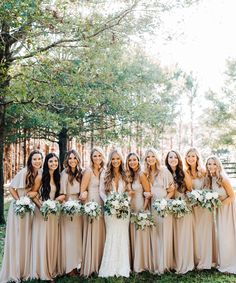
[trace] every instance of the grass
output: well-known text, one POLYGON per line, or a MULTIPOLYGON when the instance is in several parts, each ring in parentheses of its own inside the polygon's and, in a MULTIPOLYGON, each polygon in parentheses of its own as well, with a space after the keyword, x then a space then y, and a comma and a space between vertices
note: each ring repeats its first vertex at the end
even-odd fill
MULTIPOLYGON (((223 274, 214 269, 211 270, 196 271, 189 272, 183 275, 172 273, 167 273, 161 276, 151 274, 147 272, 143 272, 138 274, 134 273, 133 272, 129 278, 118 277, 120 278, 109 278, 105 279, 94 276, 89 278, 85 278, 77 276, 78 277, 72 277, 64 276, 57 279, 57 283, 81 283, 79 282, 88 283, 147 283, 151 282, 164 283, 184 283, 188 282, 195 283, 209 283, 207 282, 216 283, 221 283, 236 282, 236 275, 223 274)), ((0 226, 0 265, 2 261, 4 240, 5 234, 5 225, 0 226)), ((32 280, 24 281, 26 283, 33 283, 46 282, 44 281, 32 280)), ((9 207, 9 203, 5 203, 5 217, 7 216, 7 212, 9 207)))

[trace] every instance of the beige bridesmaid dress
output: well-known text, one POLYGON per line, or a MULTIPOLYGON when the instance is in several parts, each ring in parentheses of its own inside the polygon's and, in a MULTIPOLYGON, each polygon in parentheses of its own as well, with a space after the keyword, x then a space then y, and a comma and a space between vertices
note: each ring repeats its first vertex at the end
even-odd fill
MULTIPOLYGON (((194 263, 193 240, 193 217, 192 213, 184 216, 180 218, 176 218, 174 217, 173 225, 174 229, 174 247, 175 267, 176 273, 184 274, 185 273, 194 269, 194 263)), ((182 198, 180 199, 185 199, 186 197, 184 193, 181 193, 177 191, 175 193, 175 198, 177 199, 182 198)))
MULTIPOLYGON (((216 214, 217 237, 218 255, 218 270, 222 272, 231 273, 236 274, 236 199, 232 203, 223 205, 217 209, 216 214)), ((222 197, 227 198, 227 194, 224 188, 218 185, 214 176, 212 179, 212 187, 213 191, 218 193, 222 197)))
MULTIPOLYGON (((193 207, 193 232, 194 254, 194 261, 196 269, 211 269, 211 267, 216 266, 217 261, 216 244, 216 240, 214 220, 214 214, 207 209, 202 208, 198 206, 193 207)), ((202 178, 196 178, 192 179, 192 188, 195 190, 202 190, 204 182, 204 177, 202 178)))
MULTIPOLYGON (((31 268, 31 279, 51 280, 55 278, 58 274, 58 252, 60 243, 59 242, 59 219, 57 215, 49 214, 47 222, 43 217, 40 212, 37 207, 33 221, 32 236, 32 245, 31 268)), ((55 199, 56 187, 55 185, 51 185, 50 199, 53 200, 55 199)))
MULTIPOLYGON (((174 251, 173 234, 173 216, 169 215, 163 218, 156 215, 152 207, 152 212, 156 225, 152 230, 152 249, 153 253, 152 255, 153 267, 153 271, 158 274, 162 274, 166 271, 169 271, 174 268, 175 264, 174 263, 174 256, 173 249, 174 251)), ((172 175, 167 168, 163 167, 155 178, 151 188, 152 195, 152 203, 157 199, 162 199, 167 197, 167 189, 170 183, 173 183, 173 179, 172 175)))
MULTIPOLYGON (((33 215, 26 214, 22 219, 20 216, 16 216, 13 209, 13 201, 12 201, 9 208, 8 214, 5 240, 4 253, 0 275, 0 282, 3 283, 10 281, 18 282, 23 279, 24 281, 30 277, 30 265, 31 245, 32 227, 33 215)), ((11 183, 9 187, 16 189, 19 197, 26 195, 25 184, 27 169, 23 168, 14 178, 11 183)))
MULTIPOLYGON (((98 274, 103 254, 103 250, 105 241, 105 224, 103 215, 101 215, 91 223, 90 222, 87 216, 84 216, 83 239, 83 258, 81 271, 81 275, 88 277, 89 276, 94 273, 98 274)), ((99 192, 100 180, 99 176, 95 176, 92 170, 88 169, 91 171, 91 176, 89 184, 87 189, 88 193, 87 202, 92 201, 96 201, 99 205, 103 206, 103 202, 100 196, 99 192)))
MULTIPOLYGON (((136 224, 130 223, 130 229, 131 251, 131 256, 132 268, 134 272, 141 272, 146 270, 151 271, 152 269, 152 258, 151 235, 151 228, 145 228, 145 230, 136 230, 135 225, 136 224)), ((143 188, 138 177, 133 181, 132 187, 134 194, 131 199, 131 211, 136 213, 143 210, 144 204, 143 188)))
MULTIPOLYGON (((82 216, 79 215, 73 216, 72 221, 70 216, 65 215, 61 215, 60 220, 60 239, 61 247, 59 259, 61 265, 60 267, 60 271, 62 274, 71 272, 72 270, 81 268, 82 256, 82 241, 83 225, 82 216)), ((70 200, 78 200, 80 191, 80 184, 77 180, 73 179, 73 184, 70 183, 68 179, 68 175, 64 169, 61 174, 61 185, 60 194, 65 194, 65 201, 70 200)))

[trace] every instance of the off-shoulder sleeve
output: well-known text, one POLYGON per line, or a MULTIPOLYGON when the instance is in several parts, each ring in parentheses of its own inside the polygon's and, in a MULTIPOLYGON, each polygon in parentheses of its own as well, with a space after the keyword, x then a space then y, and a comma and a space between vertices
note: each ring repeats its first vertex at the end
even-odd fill
POLYGON ((10 188, 19 189, 25 188, 26 184, 25 183, 26 179, 27 169, 25 166, 25 168, 21 169, 12 180, 10 184, 10 188))
POLYGON ((105 192, 104 178, 104 174, 102 171, 100 178, 100 183, 99 190, 100 196, 102 199, 104 203, 105 203, 105 202, 107 198, 107 196, 105 192))
POLYGON ((64 169, 61 173, 60 184, 60 194, 67 194, 68 179, 68 175, 65 171, 64 169))

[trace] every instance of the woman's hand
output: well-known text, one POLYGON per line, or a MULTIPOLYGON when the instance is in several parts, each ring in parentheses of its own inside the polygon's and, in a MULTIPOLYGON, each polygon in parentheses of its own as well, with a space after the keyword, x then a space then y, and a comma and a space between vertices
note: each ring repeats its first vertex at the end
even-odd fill
POLYGON ((59 196, 54 200, 61 202, 59 203, 62 203, 65 199, 65 195, 61 195, 59 196))
POLYGON ((86 200, 88 196, 88 192, 86 191, 85 191, 81 193, 79 197, 79 200, 84 201, 86 200))
POLYGON ((174 183, 170 183, 168 188, 167 189, 167 193, 171 193, 175 191, 176 188, 174 183))
POLYGON ((33 199, 38 196, 38 192, 33 192, 31 191, 27 193, 27 196, 31 199, 33 199))

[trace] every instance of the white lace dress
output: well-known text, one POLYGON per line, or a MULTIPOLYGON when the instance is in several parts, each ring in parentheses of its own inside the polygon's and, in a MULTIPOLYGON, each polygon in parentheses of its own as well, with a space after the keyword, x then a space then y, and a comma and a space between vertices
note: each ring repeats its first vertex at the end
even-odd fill
MULTIPOLYGON (((129 256, 130 252, 129 241, 129 217, 125 219, 118 219, 114 216, 109 216, 105 215, 106 233, 106 237, 102 261, 99 272, 99 277, 105 277, 120 276, 129 277, 130 269, 130 263, 129 256)), ((105 193, 103 180, 101 180, 100 193, 102 199, 105 203, 107 196, 105 193)), ((125 192, 125 184, 121 178, 119 181, 118 188, 117 192, 125 192)), ((113 187, 113 191, 115 191, 114 186, 113 187)))

